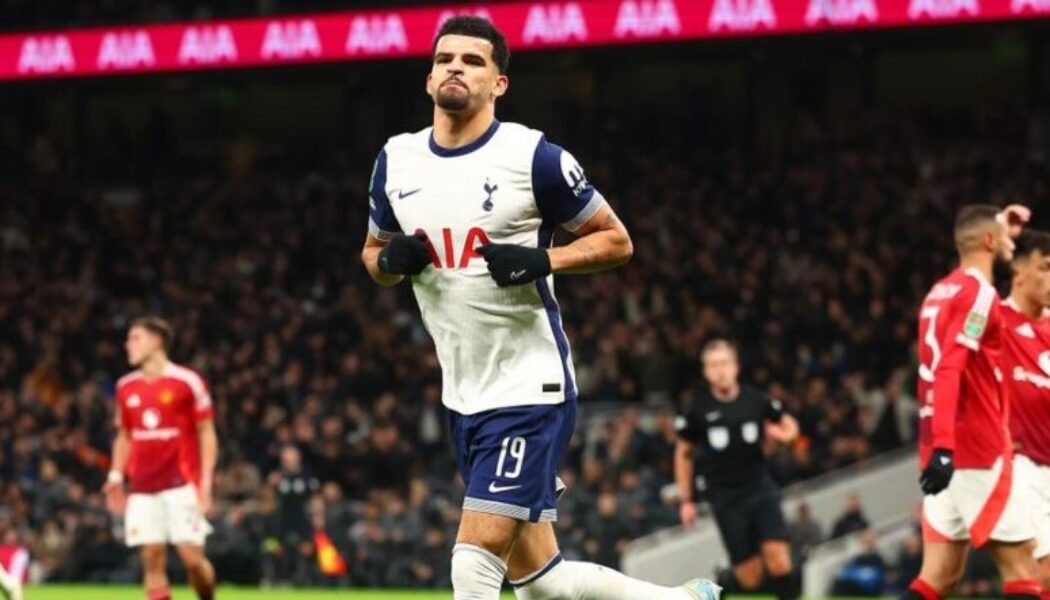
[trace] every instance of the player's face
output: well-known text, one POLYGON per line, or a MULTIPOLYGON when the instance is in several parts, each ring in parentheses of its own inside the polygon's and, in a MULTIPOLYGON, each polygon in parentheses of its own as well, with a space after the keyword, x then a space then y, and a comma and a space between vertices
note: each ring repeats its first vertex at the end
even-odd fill
POLYGON ((1050 256, 1044 255, 1040 250, 1034 250, 1017 268, 1014 283, 1018 287, 1020 292, 1024 294, 1035 303, 1045 307, 1050 305, 1050 256))
POLYGON ((1015 244, 1012 238, 1010 237, 1008 228, 1005 224, 997 222, 994 231, 996 237, 995 246, 995 250, 996 258, 1001 261, 1009 261, 1013 260, 1015 244))
POLYGON ((450 113, 472 113, 504 94, 508 84, 507 76, 500 74, 493 58, 493 44, 486 39, 468 36, 451 34, 443 36, 438 40, 433 59, 432 69, 427 78, 427 91, 439 108, 450 113))
POLYGON ((154 353, 161 349, 161 342, 160 337, 141 327, 133 327, 129 329, 125 345, 129 365, 137 368, 154 353))
POLYGON ((736 384, 739 373, 739 366, 737 358, 734 352, 727 348, 713 348, 703 355, 702 360, 704 376, 710 386, 717 389, 725 389, 730 388, 736 384))

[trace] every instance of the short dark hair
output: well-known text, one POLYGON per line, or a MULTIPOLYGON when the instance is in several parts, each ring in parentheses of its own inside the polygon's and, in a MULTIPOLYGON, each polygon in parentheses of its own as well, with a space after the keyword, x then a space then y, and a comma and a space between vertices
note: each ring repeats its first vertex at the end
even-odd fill
POLYGON ((993 205, 985 204, 975 204, 965 206, 958 211, 954 226, 954 235, 957 248, 961 251, 967 250, 978 238, 974 238, 974 234, 991 222, 995 222, 1002 209, 993 205))
POLYGON ((492 58, 499 70, 500 74, 506 74, 509 68, 510 52, 504 36, 489 20, 481 17, 464 15, 450 18, 441 27, 434 39, 432 49, 432 55, 436 50, 438 42, 444 35, 461 35, 485 39, 493 45, 492 58))
POLYGON ((732 357, 739 359, 739 353, 736 345, 731 341, 725 338, 715 338, 706 342, 702 347, 700 355, 702 360, 709 352, 721 349, 726 349, 734 356, 732 357))
POLYGON ((1016 240, 1016 246, 1014 254, 1015 261, 1028 259, 1034 252, 1038 251, 1045 257, 1050 257, 1050 233, 1029 229, 1023 231, 1016 240))
POLYGON ((132 321, 131 328, 139 327, 144 329, 159 337, 165 350, 168 349, 173 338, 173 329, 168 321, 158 316, 152 315, 139 317, 132 321))

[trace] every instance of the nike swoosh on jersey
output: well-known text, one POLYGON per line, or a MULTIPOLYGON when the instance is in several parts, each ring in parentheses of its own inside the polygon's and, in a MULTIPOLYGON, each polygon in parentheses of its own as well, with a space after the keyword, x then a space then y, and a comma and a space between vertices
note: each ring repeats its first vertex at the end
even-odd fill
POLYGON ((421 188, 417 188, 412 190, 406 191, 398 190, 398 200, 402 200, 417 193, 421 191, 421 188))
POLYGON ((522 485, 504 486, 497 486, 495 482, 491 482, 488 488, 488 491, 495 494, 520 488, 522 487, 522 485))

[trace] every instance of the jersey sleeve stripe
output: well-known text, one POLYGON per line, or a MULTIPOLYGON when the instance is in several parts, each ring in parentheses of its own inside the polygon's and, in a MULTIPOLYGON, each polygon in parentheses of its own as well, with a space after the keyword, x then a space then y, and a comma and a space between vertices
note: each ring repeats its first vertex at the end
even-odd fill
POLYGON ((119 378, 116 384, 117 389, 118 389, 129 383, 141 378, 142 374, 138 371, 133 371, 119 378))
POLYGON ((368 224, 369 233, 374 237, 382 241, 389 241, 394 238, 397 234, 396 232, 391 232, 384 230, 370 217, 368 224))
POLYGON ((971 310, 971 312, 975 312, 983 316, 987 316, 989 313, 996 294, 994 287, 983 283, 977 297, 971 310))
POLYGON ((581 226, 594 216, 605 202, 604 197, 596 190, 592 193, 591 198, 576 216, 561 224, 565 229, 571 232, 575 232, 581 226))
POLYGON ((956 337, 956 342, 963 346, 968 348, 973 351, 979 351, 980 345, 978 341, 963 334, 964 333, 959 333, 956 337))
POLYGON ((190 369, 181 366, 173 365, 171 373, 173 377, 187 384, 190 388, 193 394, 195 401, 195 410, 198 412, 210 411, 212 407, 212 400, 202 379, 199 374, 190 369))

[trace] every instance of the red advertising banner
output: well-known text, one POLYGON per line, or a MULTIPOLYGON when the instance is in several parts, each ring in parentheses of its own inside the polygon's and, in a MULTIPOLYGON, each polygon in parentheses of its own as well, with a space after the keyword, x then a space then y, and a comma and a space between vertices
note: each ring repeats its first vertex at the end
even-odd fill
POLYGON ((457 14, 475 14, 492 20, 506 35, 513 50, 703 39, 729 36, 762 35, 1042 18, 1050 17, 1050 0, 580 0, 480 4, 450 8, 441 7, 407 8, 145 26, 26 33, 0 36, 0 80, 210 69, 419 56, 429 55, 434 34, 445 20, 457 14))

